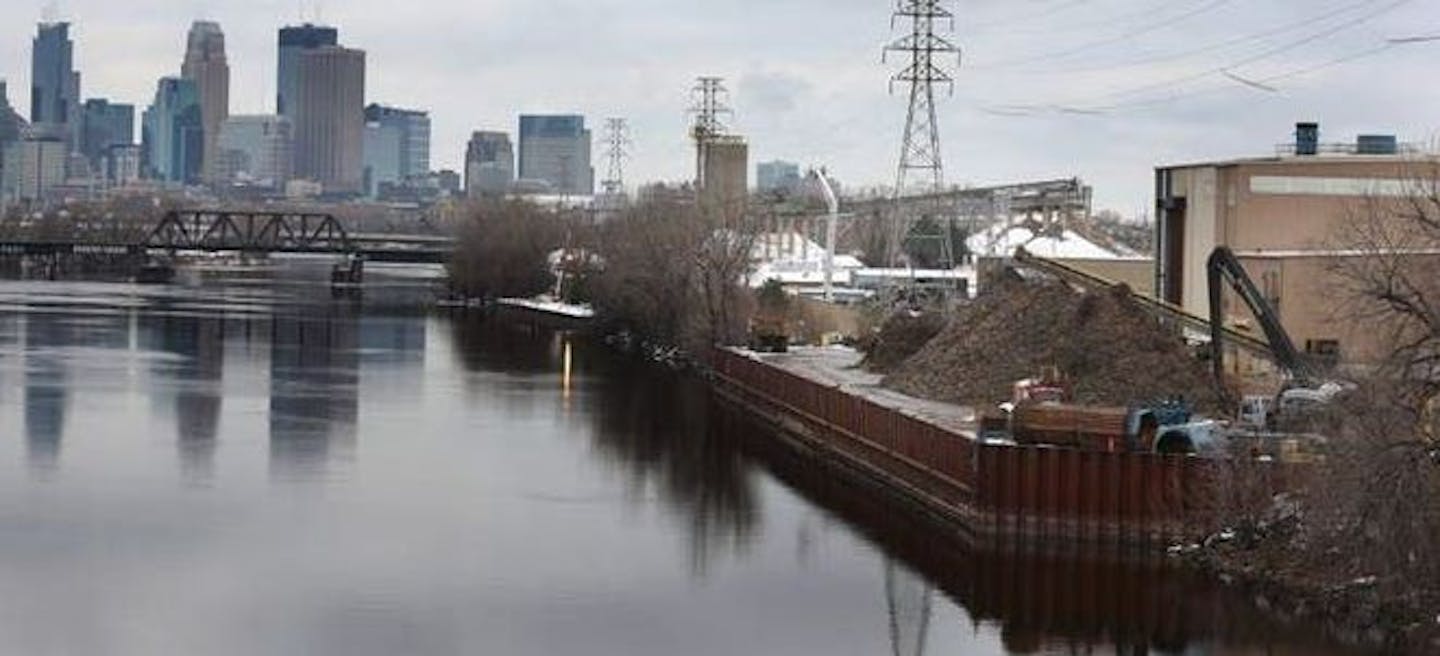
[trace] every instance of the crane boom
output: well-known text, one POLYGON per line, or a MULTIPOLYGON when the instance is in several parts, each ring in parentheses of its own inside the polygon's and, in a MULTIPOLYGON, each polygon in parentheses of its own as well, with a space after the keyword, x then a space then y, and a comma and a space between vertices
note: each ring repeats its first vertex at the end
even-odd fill
POLYGON ((1312 385, 1316 377, 1313 370, 1300 354, 1273 307, 1265 298, 1245 270, 1232 250, 1220 245, 1212 252, 1207 264, 1210 314, 1211 351, 1216 385, 1221 388, 1222 396, 1226 396, 1223 383, 1224 367, 1223 357, 1224 351, 1223 338, 1225 333, 1222 306, 1223 283, 1228 284, 1240 297, 1258 321, 1265 335, 1273 358, 1296 384, 1306 386, 1312 385))

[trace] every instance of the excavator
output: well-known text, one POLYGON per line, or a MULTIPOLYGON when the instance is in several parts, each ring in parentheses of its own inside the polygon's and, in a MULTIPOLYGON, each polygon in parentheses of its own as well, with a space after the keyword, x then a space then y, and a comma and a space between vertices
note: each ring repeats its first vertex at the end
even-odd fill
POLYGON ((1298 351, 1276 312, 1247 273, 1233 251, 1225 246, 1218 246, 1207 260, 1209 302, 1210 354, 1215 385, 1220 398, 1230 407, 1239 407, 1239 422, 1261 430, 1278 430, 1295 421, 1302 420, 1331 401, 1347 388, 1343 383, 1323 380, 1319 371, 1298 351), (1271 356, 1287 378, 1282 391, 1274 398, 1251 396, 1237 400, 1225 384, 1225 329, 1222 302, 1222 294, 1227 286, 1236 293, 1251 311, 1266 337, 1271 356))

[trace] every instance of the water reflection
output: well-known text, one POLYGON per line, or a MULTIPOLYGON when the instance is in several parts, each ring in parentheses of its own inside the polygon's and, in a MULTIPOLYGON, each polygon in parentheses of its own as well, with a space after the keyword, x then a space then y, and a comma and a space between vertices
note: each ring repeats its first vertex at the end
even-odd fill
POLYGON ((358 408, 359 357, 356 313, 350 305, 331 304, 311 315, 275 317, 271 324, 270 396, 269 404, 270 452, 271 474, 279 479, 302 480, 323 478, 337 473, 334 465, 352 460, 358 408))
POLYGON ((898 656, 926 654, 936 590, 962 608, 975 623, 998 625, 1005 650, 1012 654, 1085 654, 1099 650, 1135 656, 1170 654, 1344 654, 1311 625, 1278 619, 1256 608, 1253 598, 1165 560, 1147 560, 1118 549, 1036 551, 1025 545, 976 543, 956 531, 944 531, 873 491, 776 445, 769 430, 737 409, 722 403, 710 415, 754 461, 801 495, 832 514, 890 554, 884 566, 886 622, 891 631, 891 651, 898 656))
POLYGON ((152 348, 176 358, 155 358, 152 362, 152 373, 161 396, 172 403, 178 451, 183 475, 189 481, 202 482, 212 480, 220 420, 223 410, 223 384, 225 341, 225 320, 223 316, 162 313, 145 313, 139 320, 144 342, 152 348))
POLYGON ((596 424, 591 434, 597 456, 624 479, 627 497, 635 503, 656 496, 684 526, 692 574, 704 577, 714 557, 722 553, 744 554, 761 523, 760 504, 750 468, 731 436, 710 420, 710 402, 703 384, 691 378, 637 365, 602 346, 581 338, 566 338, 541 327, 512 321, 471 318, 454 321, 452 333, 457 357, 473 372, 498 371, 515 374, 542 373, 553 376, 565 408, 573 407, 596 424))
POLYGON ((43 313, 25 314, 23 342, 26 354, 24 380, 24 417, 27 461, 31 471, 46 477, 58 468, 69 403, 69 375, 63 349, 71 344, 71 328, 68 322, 52 314, 43 313))

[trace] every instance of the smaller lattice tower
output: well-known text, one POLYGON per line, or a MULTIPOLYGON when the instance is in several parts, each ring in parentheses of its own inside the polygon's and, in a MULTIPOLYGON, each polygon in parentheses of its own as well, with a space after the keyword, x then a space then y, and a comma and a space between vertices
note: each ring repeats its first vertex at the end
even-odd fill
POLYGON ((697 188, 704 188, 706 180, 705 164, 707 160, 707 151, 710 145, 727 134, 728 129, 722 119, 734 114, 728 104, 728 92, 721 77, 699 77, 692 91, 692 104, 690 111, 694 116, 691 133, 697 148, 695 184, 697 188))
POLYGON ((629 156, 632 143, 629 136, 628 120, 621 118, 609 118, 605 120, 604 132, 605 156, 607 163, 606 176, 602 183, 603 193, 608 196, 619 196, 624 194, 624 165, 629 156))

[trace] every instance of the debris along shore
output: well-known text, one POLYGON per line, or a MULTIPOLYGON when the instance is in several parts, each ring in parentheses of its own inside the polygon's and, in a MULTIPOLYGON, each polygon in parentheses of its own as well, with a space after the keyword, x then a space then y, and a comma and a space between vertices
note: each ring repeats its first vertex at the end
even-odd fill
MULTIPOLYGON (((1204 411, 1220 406, 1206 367, 1175 332, 1165 327, 1131 299, 1129 289, 1121 286, 1108 291, 1077 293, 1064 283, 1046 281, 1026 282, 1012 280, 1001 283, 970 304, 959 309, 948 324, 909 357, 892 366, 882 357, 866 364, 886 375, 885 386, 913 396, 981 408, 1009 399, 1014 383, 1053 367, 1072 384, 1076 403, 1123 406, 1141 400, 1182 397, 1204 411)), ((896 324, 905 330, 887 335, 883 329, 876 343, 904 342, 907 337, 924 333, 911 327, 919 320, 912 319, 896 324)), ((901 350, 901 344, 888 344, 890 350, 901 350)))

